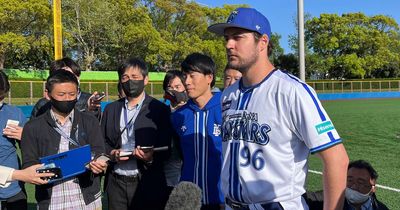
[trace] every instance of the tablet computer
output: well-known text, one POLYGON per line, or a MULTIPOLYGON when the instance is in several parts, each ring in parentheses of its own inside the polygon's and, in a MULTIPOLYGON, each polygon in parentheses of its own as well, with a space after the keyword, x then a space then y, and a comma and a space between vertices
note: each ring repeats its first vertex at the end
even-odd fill
POLYGON ((90 145, 87 145, 77 148, 64 152, 44 157, 39 159, 41 163, 45 164, 44 168, 49 165, 53 167, 60 168, 61 172, 61 178, 57 179, 52 179, 51 182, 57 181, 78 175, 86 171, 85 167, 87 163, 91 161, 91 150, 90 145))

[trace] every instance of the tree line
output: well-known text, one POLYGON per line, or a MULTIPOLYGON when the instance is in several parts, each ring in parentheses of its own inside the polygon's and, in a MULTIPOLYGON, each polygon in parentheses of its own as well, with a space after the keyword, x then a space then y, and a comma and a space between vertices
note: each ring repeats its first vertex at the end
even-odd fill
MULTIPOLYGON (((180 63, 191 52, 201 52, 211 56, 216 63, 219 77, 226 64, 224 39, 206 31, 210 24, 225 21, 233 9, 246 5, 227 5, 211 8, 200 5, 194 1, 178 0, 62 0, 63 46, 63 55, 76 59, 84 71, 115 70, 122 61, 129 57, 140 57, 146 61, 152 71, 165 71, 173 69, 179 69, 180 63)), ((400 73, 400 39, 399 26, 393 18, 384 15, 368 16, 361 13, 353 13, 340 16, 335 14, 322 14, 318 17, 306 16, 305 32, 306 42, 306 68, 307 78, 351 78, 398 77, 400 73)), ((0 68, 37 69, 48 69, 49 64, 53 59, 53 27, 51 1, 45 0, 0 0, 0 61, 0 68)), ((283 68, 297 75, 298 70, 297 37, 294 35, 290 37, 290 45, 294 53, 285 54, 279 43, 281 36, 275 32, 271 38, 274 48, 271 59, 277 67, 283 68)))

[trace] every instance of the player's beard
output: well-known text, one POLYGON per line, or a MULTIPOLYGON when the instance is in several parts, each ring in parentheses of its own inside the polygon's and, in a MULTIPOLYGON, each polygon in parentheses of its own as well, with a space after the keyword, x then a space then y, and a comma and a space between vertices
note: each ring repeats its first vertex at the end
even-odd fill
POLYGON ((240 71, 242 74, 248 71, 248 69, 256 63, 259 56, 259 52, 255 49, 251 51, 250 50, 251 55, 247 58, 243 58, 238 56, 234 56, 237 58, 234 60, 230 60, 228 55, 228 68, 236 69, 240 71))

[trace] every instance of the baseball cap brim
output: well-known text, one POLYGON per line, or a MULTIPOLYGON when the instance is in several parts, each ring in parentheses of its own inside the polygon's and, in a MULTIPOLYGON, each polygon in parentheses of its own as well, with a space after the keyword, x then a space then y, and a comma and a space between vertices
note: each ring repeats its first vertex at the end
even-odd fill
POLYGON ((218 24, 214 24, 208 27, 208 31, 212 32, 218 35, 223 36, 226 28, 240 28, 255 32, 258 32, 248 28, 239 25, 228 23, 216 23, 218 24))

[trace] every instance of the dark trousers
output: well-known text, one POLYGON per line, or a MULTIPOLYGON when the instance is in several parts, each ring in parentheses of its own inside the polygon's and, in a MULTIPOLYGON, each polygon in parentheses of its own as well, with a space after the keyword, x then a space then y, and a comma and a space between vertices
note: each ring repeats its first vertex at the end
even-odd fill
POLYGON ((221 205, 219 204, 204 204, 201 206, 201 210, 219 210, 221 209, 221 205))
POLYGON ((9 198, 5 201, 1 201, 1 210, 26 210, 27 208, 27 201, 25 192, 21 191, 19 193, 9 198))
POLYGON ((133 209, 133 200, 139 181, 139 177, 130 177, 114 174, 116 173, 111 173, 108 177, 107 190, 106 188, 108 200, 108 210, 124 210, 133 209))

